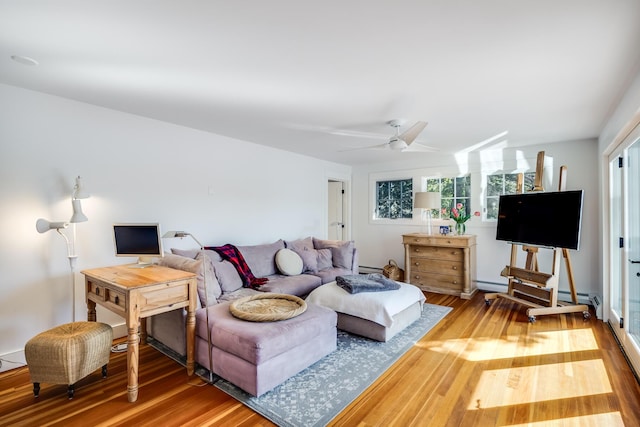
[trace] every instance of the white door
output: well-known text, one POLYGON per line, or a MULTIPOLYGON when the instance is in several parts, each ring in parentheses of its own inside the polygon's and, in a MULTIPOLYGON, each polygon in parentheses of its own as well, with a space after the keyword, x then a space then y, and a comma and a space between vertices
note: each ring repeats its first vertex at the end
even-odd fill
POLYGON ((611 240, 611 267, 609 296, 610 300, 610 323, 634 368, 640 372, 640 136, 635 135, 630 144, 620 150, 610 162, 611 240))
POLYGON ((344 231, 345 227, 344 222, 344 187, 343 182, 337 181, 328 181, 328 239, 333 240, 344 240, 344 231))

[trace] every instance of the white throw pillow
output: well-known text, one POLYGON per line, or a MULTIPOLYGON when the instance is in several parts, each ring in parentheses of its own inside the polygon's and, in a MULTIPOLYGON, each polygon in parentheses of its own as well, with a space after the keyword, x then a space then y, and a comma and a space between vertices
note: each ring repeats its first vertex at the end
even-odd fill
POLYGON ((284 275, 291 276, 298 275, 302 273, 303 265, 303 260, 297 253, 290 249, 280 249, 276 254, 275 259, 278 270, 284 275))

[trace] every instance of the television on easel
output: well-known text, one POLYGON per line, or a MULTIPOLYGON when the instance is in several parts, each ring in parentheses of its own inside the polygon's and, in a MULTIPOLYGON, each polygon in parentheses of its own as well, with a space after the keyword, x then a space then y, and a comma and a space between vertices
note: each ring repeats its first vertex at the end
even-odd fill
POLYGON ((570 191, 550 192, 538 192, 508 195, 500 196, 499 205, 496 239, 512 243, 553 248, 579 249, 581 228, 583 197, 583 190, 574 190, 570 191))

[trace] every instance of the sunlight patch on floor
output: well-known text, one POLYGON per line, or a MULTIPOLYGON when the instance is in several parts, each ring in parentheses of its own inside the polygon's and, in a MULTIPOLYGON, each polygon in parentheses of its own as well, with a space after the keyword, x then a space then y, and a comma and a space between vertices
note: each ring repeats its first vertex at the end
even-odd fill
POLYGON ((603 361, 599 359, 589 360, 492 370, 488 370, 483 372, 469 402, 468 410, 498 407, 571 398, 608 393, 612 390, 603 361))
POLYGON ((564 418, 555 420, 548 420, 537 422, 510 425, 506 427, 600 427, 604 426, 611 427, 624 427, 624 423, 621 416, 620 412, 611 412, 607 413, 590 415, 564 418))
POLYGON ((507 336, 501 339, 476 338, 468 339, 454 339, 443 341, 434 341, 419 343, 418 346, 442 353, 455 353, 460 357, 470 361, 481 361, 511 358, 592 350, 598 350, 597 343, 591 329, 579 329, 575 330, 569 330, 542 332, 533 333, 527 336, 507 336))

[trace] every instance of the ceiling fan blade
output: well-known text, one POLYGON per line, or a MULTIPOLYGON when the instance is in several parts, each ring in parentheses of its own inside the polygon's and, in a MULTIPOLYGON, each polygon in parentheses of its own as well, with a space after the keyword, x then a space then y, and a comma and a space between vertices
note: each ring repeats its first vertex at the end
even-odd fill
POLYGON ((408 146, 404 149, 401 151, 406 152, 435 152, 439 151, 439 149, 434 147, 428 146, 422 144, 416 143, 413 144, 408 146))
POLYGON ((424 129, 428 123, 421 121, 419 121, 406 131, 399 135, 398 137, 407 143, 407 145, 411 145, 413 142, 424 129))

